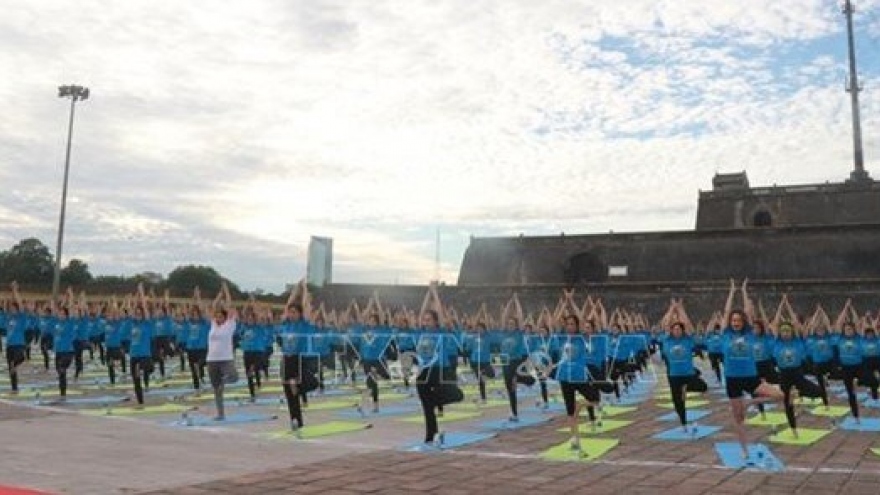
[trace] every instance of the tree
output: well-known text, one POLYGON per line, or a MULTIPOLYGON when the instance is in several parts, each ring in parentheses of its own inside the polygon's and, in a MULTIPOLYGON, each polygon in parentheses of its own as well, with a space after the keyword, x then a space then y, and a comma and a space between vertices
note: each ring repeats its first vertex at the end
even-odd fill
POLYGON ((191 295, 194 288, 199 287, 203 295, 208 295, 211 297, 220 291, 221 286, 224 279, 214 268, 206 266, 187 265, 175 268, 167 277, 166 286, 172 295, 185 297, 191 295))
POLYGON ((88 265, 81 260, 75 258, 70 260, 67 266, 62 269, 60 275, 61 283, 64 285, 82 287, 92 281, 93 277, 89 270, 88 265))
POLYGON ((17 281, 22 284, 29 285, 40 285, 51 284, 53 275, 54 265, 53 257, 48 248, 39 240, 34 237, 22 240, 8 251, 0 252, 0 282, 6 282, 17 281))

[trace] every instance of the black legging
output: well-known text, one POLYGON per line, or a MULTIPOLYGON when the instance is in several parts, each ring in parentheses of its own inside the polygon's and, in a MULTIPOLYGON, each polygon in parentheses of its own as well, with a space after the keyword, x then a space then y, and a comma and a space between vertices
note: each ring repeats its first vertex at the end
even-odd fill
POLYGON ((133 384, 136 397, 138 404, 144 404, 144 389, 149 387, 149 376, 152 366, 152 357, 132 357, 130 365, 133 384))
POLYGON ((23 363, 25 360, 25 351, 24 346, 11 346, 7 344, 6 352, 7 364, 10 376, 11 391, 18 391, 18 373, 16 367, 23 363))
POLYGON ((695 374, 690 376, 668 376, 669 386, 673 404, 682 426, 687 425, 686 392, 694 392, 703 393, 707 391, 708 387, 705 381, 695 374))
POLYGON ((315 376, 319 359, 297 355, 284 355, 283 360, 282 375, 283 387, 288 407, 289 414, 291 421, 296 421, 299 427, 303 426, 303 420, 301 399, 305 400, 307 391, 317 388, 317 380, 315 376), (291 379, 296 382, 296 392, 294 392, 294 385, 290 384, 291 379))
POLYGON ((821 363, 813 363, 812 367, 814 376, 816 376, 818 385, 820 390, 821 398, 824 406, 829 406, 828 387, 828 379, 833 367, 831 361, 821 363))
POLYGON ((780 385, 784 395, 785 412, 790 428, 794 430, 797 426, 794 410, 794 406, 791 402, 791 390, 793 387, 797 389, 800 396, 812 398, 822 397, 823 393, 823 389, 817 384, 805 378, 802 367, 784 369, 780 369, 780 385))
POLYGON ((709 352, 708 354, 709 356, 711 367, 716 377, 716 381, 720 383, 722 380, 721 369, 721 365, 723 362, 723 354, 718 352, 709 352))
POLYGON ((520 379, 519 368, 522 363, 525 362, 525 358, 510 358, 508 364, 503 367, 503 378, 506 390, 508 396, 511 413, 514 417, 518 416, 518 409, 517 386, 520 379))
POLYGON ((243 354, 244 365, 247 378, 248 387, 251 398, 255 398, 255 388, 261 388, 260 368, 263 358, 263 352, 257 351, 245 351, 243 354))
POLYGON ((878 401, 878 388, 878 373, 880 373, 880 356, 864 357, 864 371, 866 378, 868 378, 870 384, 874 384, 871 388, 871 396, 873 400, 878 401))
POLYGON ((55 365, 59 383, 59 392, 62 397, 66 397, 67 387, 67 371, 74 359, 74 352, 55 352, 55 365))
POLYGON ((486 385, 485 378, 494 379, 495 377, 495 372, 490 363, 478 363, 471 361, 470 366, 478 381, 478 386, 480 397, 483 401, 487 400, 486 385))
POLYGON ((851 412, 854 418, 859 418, 859 408, 855 388, 855 380, 860 377, 863 368, 861 364, 859 365, 841 365, 842 377, 846 391, 851 412))
POLYGON ((199 390, 205 381, 205 370, 207 353, 207 349, 191 349, 193 350, 188 350, 187 355, 189 363, 194 389, 199 390))

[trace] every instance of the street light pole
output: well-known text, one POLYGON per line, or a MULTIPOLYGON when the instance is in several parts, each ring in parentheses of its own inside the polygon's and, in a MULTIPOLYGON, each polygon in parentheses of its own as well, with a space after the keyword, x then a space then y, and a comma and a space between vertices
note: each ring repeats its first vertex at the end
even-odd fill
POLYGON ((89 96, 89 89, 84 87, 72 85, 60 86, 58 96, 62 98, 70 97, 71 101, 66 151, 63 183, 61 203, 54 269, 52 291, 52 302, 57 303, 59 291, 64 229, 66 212, 66 207, 72 140, 72 136, 76 103, 79 100, 86 100, 89 96))

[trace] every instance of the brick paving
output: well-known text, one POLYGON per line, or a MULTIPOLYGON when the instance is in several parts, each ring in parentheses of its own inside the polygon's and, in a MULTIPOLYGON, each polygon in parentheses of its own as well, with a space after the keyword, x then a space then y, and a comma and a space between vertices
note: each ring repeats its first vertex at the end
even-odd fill
MULTIPOLYGON (((422 426, 402 423, 393 418, 377 418, 372 429, 313 441, 268 441, 259 435, 285 427, 283 419, 270 424, 187 431, 167 427, 173 416, 112 419, 76 414, 90 407, 38 408, 21 398, 0 401, 0 430, 5 440, 0 458, 0 483, 25 485, 58 493, 248 494, 279 493, 313 493, 336 494, 372 493, 517 494, 548 488, 573 493, 674 493, 681 495, 704 493, 866 493, 880 494, 880 458, 869 450, 880 445, 880 434, 836 430, 810 447, 769 444, 770 427, 748 427, 750 441, 767 443, 787 467, 779 473, 729 469, 721 466, 713 448, 716 442, 733 440, 727 404, 719 394, 709 393, 709 414, 699 424, 720 426, 723 430, 706 439, 680 442, 660 441, 652 436, 677 424, 656 419, 671 410, 659 407, 652 398, 638 406, 637 410, 614 418, 633 421, 633 425, 598 436, 619 439, 620 445, 593 462, 549 462, 538 458, 540 451, 567 440, 568 434, 556 430, 565 425, 559 413, 548 424, 500 433, 493 439, 451 451, 426 454, 402 452, 399 447, 422 436, 422 426), (62 432, 72 451, 49 455, 39 449, 54 432, 62 432), (68 466, 71 459, 82 459, 95 469, 106 464, 107 472, 120 472, 118 481, 68 466), (130 452, 129 444, 140 447, 129 460, 118 454, 130 452), (37 464, 44 471, 20 474, 37 464)), ((449 423, 449 431, 474 431, 487 419, 505 417, 506 407, 486 409, 479 420, 449 423)), ((803 409, 798 418, 802 427, 829 428, 829 419, 815 416, 803 409)), ((307 425, 338 419, 333 411, 306 411, 307 425)), ((522 414, 535 414, 532 397, 521 400, 522 414)), ((82 388, 84 396, 107 394, 82 388)), ((864 410, 864 416, 878 416, 877 410, 864 410)), ((149 403, 164 403, 164 399, 151 396, 149 403)), ((283 413, 274 405, 260 409, 283 413)))

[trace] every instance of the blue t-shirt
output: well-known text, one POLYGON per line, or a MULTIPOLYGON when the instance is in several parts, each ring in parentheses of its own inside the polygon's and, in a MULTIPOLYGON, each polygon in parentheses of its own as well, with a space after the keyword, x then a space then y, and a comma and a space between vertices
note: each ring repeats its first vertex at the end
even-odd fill
POLYGON ((122 335, 122 324, 121 320, 108 319, 103 324, 104 328, 105 344, 108 349, 117 349, 121 347, 122 335))
POLYGON ((295 322, 289 320, 281 326, 279 336, 281 343, 282 352, 285 356, 300 355, 310 352, 311 336, 314 332, 312 327, 305 319, 301 319, 295 322))
POLYGON ((556 370, 556 379, 561 382, 572 383, 587 383, 590 377, 587 368, 587 364, 588 346, 587 341, 582 335, 566 335, 559 337, 560 349, 560 360, 557 365, 556 370))
POLYGON ((74 341, 76 337, 76 327, 77 323, 75 319, 68 317, 64 319, 57 319, 54 326, 53 349, 55 353, 63 353, 74 352, 74 341))
POLYGON ((154 325, 155 337, 169 337, 173 335, 173 320, 170 316, 166 316, 153 319, 154 325))
POLYGON ((586 362, 588 366, 600 369, 604 369, 608 361, 610 337, 606 334, 594 334, 589 336, 583 335, 587 346, 587 351, 586 362))
POLYGON ((447 335, 438 330, 442 333, 420 332, 416 346, 416 354, 418 359, 418 363, 421 368, 443 368, 449 365, 449 359, 446 352, 445 347, 447 343, 447 335))
POLYGON ((24 346, 26 342, 25 332, 27 324, 27 314, 23 312, 19 312, 17 313, 10 313, 7 319, 7 345, 16 346, 24 346))
POLYGON ((670 336, 665 337, 662 341, 662 353, 667 362, 667 374, 671 377, 688 377, 694 375, 693 356, 694 343, 691 337, 685 335, 681 337, 677 338, 670 336))
POLYGON ((175 339, 176 343, 185 347, 188 340, 189 324, 188 320, 184 320, 174 319, 172 329, 175 339))
POLYGON ((378 361, 384 358, 392 339, 391 333, 380 328, 375 329, 365 329, 358 340, 358 352, 362 361, 378 361))
POLYGON ((187 349, 190 350, 207 350, 208 346, 208 338, 210 331, 210 323, 204 319, 199 319, 197 320, 190 320, 188 326, 187 349))
POLYGON ((807 353, 810 359, 813 363, 822 364, 830 362, 834 357, 834 340, 831 335, 827 334, 821 335, 813 334, 807 337, 806 342, 807 353))
POLYGON ((465 337, 465 348, 468 354, 469 359, 472 363, 481 364, 487 364, 491 362, 490 340, 485 333, 478 333, 470 334, 465 337))
POLYGON ((715 354, 721 354, 723 349, 724 337, 722 333, 714 330, 705 335, 704 341, 706 346, 707 352, 715 354))
POLYGON ((722 350, 724 358, 724 366, 725 376, 729 378, 746 378, 757 377, 757 369, 754 350, 755 346, 755 338, 747 327, 742 332, 735 332, 731 329, 726 330, 722 350))
POLYGON ((152 347, 152 342, 154 331, 153 321, 149 320, 133 320, 131 326, 131 340, 129 353, 132 358, 147 358, 151 357, 152 347))
POLYGON ((794 369, 802 367, 807 356, 806 347, 803 341, 798 338, 792 338, 788 339, 778 339, 775 344, 773 351, 773 358, 777 366, 780 370, 785 369, 794 369))
POLYGON ((840 336, 837 346, 839 354, 840 364, 847 366, 854 366, 861 365, 863 361, 863 353, 861 337, 855 335, 851 337, 840 336))
POLYGON ((500 353, 504 361, 513 360, 517 360, 525 358, 528 354, 524 336, 520 331, 508 331, 502 333, 502 337, 500 343, 500 353))
POLYGON ((862 337, 862 344, 863 356, 867 358, 870 357, 876 357, 880 356, 880 338, 879 340, 876 335, 872 337, 862 337))
POLYGON ((771 335, 766 334, 760 336, 754 335, 754 344, 755 360, 758 362, 768 361, 772 359, 772 355, 775 344, 775 338, 771 335))
POLYGON ((241 335, 240 348, 245 352, 263 352, 265 348, 265 344, 264 340, 265 336, 265 328, 257 324, 246 324, 248 323, 240 325, 241 335))

